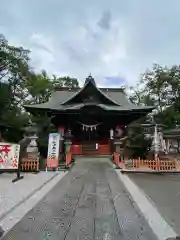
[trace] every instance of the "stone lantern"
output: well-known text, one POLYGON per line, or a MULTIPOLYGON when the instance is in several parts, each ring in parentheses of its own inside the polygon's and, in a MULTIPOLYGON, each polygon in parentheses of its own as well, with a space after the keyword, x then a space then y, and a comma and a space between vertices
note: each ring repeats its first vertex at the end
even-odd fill
POLYGON ((28 126, 24 128, 25 134, 24 133, 24 138, 26 138, 26 137, 30 139, 31 140, 29 144, 26 149, 28 157, 34 157, 39 156, 39 152, 37 144, 37 140, 38 138, 37 134, 38 130, 36 126, 37 125, 31 122, 29 122, 28 126))
POLYGON ((69 130, 68 128, 64 136, 65 142, 64 140, 65 147, 65 151, 66 153, 70 152, 72 141, 73 136, 72 136, 70 128, 69 130))

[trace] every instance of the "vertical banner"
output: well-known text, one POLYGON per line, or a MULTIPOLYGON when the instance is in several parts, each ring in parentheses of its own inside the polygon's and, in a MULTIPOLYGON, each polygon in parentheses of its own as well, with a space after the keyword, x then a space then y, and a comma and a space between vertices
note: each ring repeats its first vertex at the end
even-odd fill
POLYGON ((59 154, 59 148, 60 138, 60 134, 58 133, 50 133, 49 135, 48 152, 47 160, 46 164, 46 168, 58 168, 59 154))
POLYGON ((7 169, 18 169, 19 158, 20 146, 19 144, 15 144, 3 142, 0 142, 0 170, 7 169))

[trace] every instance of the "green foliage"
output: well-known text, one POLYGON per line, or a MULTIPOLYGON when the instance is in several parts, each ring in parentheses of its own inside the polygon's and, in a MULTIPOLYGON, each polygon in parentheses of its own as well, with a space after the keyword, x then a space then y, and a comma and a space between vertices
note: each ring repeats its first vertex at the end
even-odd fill
MULTIPOLYGON (((57 131, 53 129, 49 119, 47 116, 39 116, 39 115, 35 117, 30 115, 24 110, 23 105, 28 104, 39 104, 48 101, 52 91, 54 87, 60 86, 71 88, 79 86, 77 79, 66 76, 67 77, 55 77, 57 76, 49 77, 45 70, 39 73, 33 72, 30 67, 29 62, 29 51, 20 47, 15 47, 11 45, 7 41, 4 36, 0 35, 0 130, 2 133, 4 139, 13 142, 17 142, 22 138, 23 134, 22 128, 27 125, 30 119, 37 124, 39 128, 40 144, 42 147, 47 145, 48 133, 52 131, 57 131)), ((46 151, 47 154, 47 148, 46 151)))
POLYGON ((26 103, 29 104, 39 104, 48 101, 51 94, 51 92, 53 88, 53 83, 45 71, 41 71, 43 72, 36 74, 35 72, 31 72, 30 71, 29 76, 26 81, 26 86, 28 94, 28 100, 26 100, 26 103))
MULTIPOLYGON (((141 78, 136 88, 131 88, 131 94, 130 98, 134 103, 141 104, 148 106, 155 106, 156 110, 156 113, 154 117, 156 123, 163 124, 167 129, 172 128, 176 126, 176 124, 180 125, 180 66, 176 65, 168 68, 167 66, 163 67, 155 64, 152 69, 147 71, 141 75, 141 78)), ((144 137, 142 136, 137 140, 138 144, 143 146, 144 137)), ((135 140, 132 138, 132 142, 135 140)))
POLYGON ((20 47, 15 47, 10 45, 6 39, 0 34, 0 118, 1 132, 3 129, 3 137, 9 141, 15 142, 20 140, 22 137, 22 131, 21 129, 24 124, 26 124, 28 117, 27 113, 24 113, 20 110, 23 103, 24 96, 25 80, 28 74, 29 69, 28 62, 29 59, 28 56, 29 51, 26 50, 20 47), (7 128, 5 132, 5 127, 7 128))
POLYGON ((152 139, 148 138, 145 136, 143 127, 139 124, 129 127, 129 131, 130 147, 133 151, 133 158, 142 157, 140 158, 145 158, 147 154, 152 143, 152 139))
POLYGON ((2 115, 6 108, 8 108, 10 106, 12 98, 12 94, 10 84, 6 83, 0 82, 0 117, 2 117, 2 115))
POLYGON ((180 124, 180 66, 164 67, 158 65, 154 65, 151 71, 149 70, 145 72, 145 73, 141 75, 141 79, 136 88, 131 88, 132 94, 130 98, 132 101, 139 104, 140 103, 146 105, 146 106, 151 105, 156 107, 157 113, 155 117, 156 121, 163 124, 167 125, 167 127, 171 127, 176 124, 180 124))
POLYGON ((56 87, 65 87, 70 88, 70 89, 79 87, 79 84, 77 79, 73 77, 66 76, 57 78, 54 74, 53 78, 52 83, 53 81, 53 86, 56 87))

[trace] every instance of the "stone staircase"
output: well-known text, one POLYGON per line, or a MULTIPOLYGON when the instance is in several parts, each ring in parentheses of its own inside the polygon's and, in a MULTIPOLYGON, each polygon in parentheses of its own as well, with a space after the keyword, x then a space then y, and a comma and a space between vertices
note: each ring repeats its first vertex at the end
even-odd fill
POLYGON ((98 149, 96 149, 96 142, 92 141, 94 142, 90 141, 87 141, 89 142, 83 142, 82 145, 82 154, 85 155, 97 155, 98 153, 98 149))

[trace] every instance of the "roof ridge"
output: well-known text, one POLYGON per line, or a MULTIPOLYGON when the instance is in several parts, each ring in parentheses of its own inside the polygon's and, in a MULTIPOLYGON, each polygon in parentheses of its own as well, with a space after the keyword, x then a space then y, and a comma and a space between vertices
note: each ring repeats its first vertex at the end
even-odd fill
MULTIPOLYGON (((82 89, 83 87, 70 88, 68 87, 56 87, 52 90, 55 92, 62 91, 77 91, 82 89)), ((108 87, 96 87, 99 89, 103 91, 107 91, 120 92, 118 91, 124 92, 125 90, 125 88, 121 87, 123 88, 116 88, 112 87, 114 88, 108 87)))

